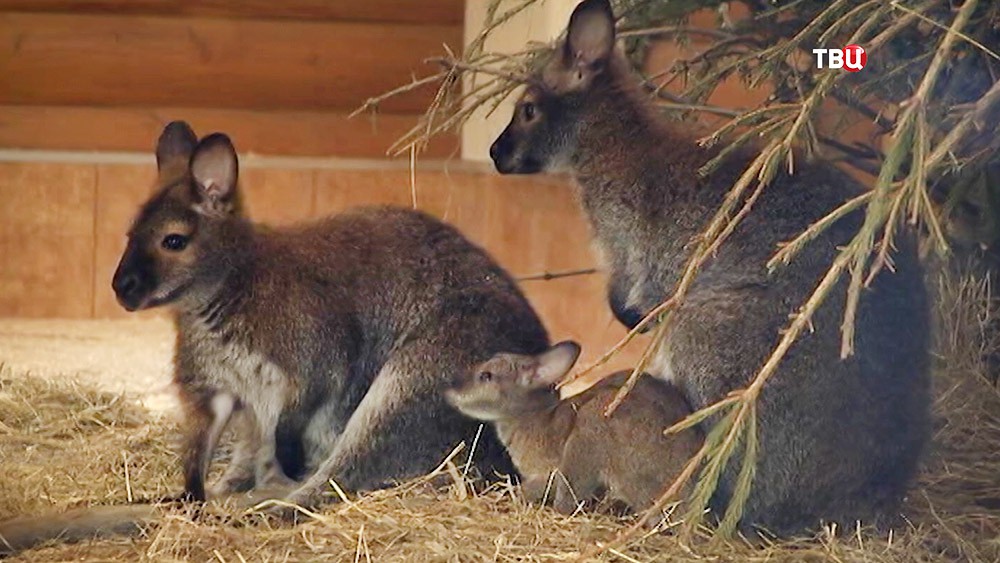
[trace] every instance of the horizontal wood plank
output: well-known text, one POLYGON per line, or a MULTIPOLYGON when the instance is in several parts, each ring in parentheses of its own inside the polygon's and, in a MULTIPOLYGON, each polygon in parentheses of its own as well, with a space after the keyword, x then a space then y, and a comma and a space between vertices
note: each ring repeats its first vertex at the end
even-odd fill
POLYGON ((242 18, 269 18, 435 24, 461 24, 463 20, 464 0, 422 0, 418 3, 408 0, 159 0, 0 0, 0 11, 50 12, 145 15, 200 16, 242 18))
MULTIPOLYGON (((407 82, 413 73, 427 73, 423 59, 442 52, 442 44, 460 47, 463 33, 459 26, 314 22, 287 22, 165 17, 0 13, 0 104, 177 106, 277 110, 351 110, 367 99, 407 82)), ((435 88, 425 87, 387 101, 382 111, 406 113, 423 111, 431 100, 435 88)))
MULTIPOLYGON (((349 120, 344 113, 310 112, 266 112, 188 108, 102 108, 59 106, 24 106, 0 105, 0 148, 59 150, 83 150, 151 152, 162 127, 171 120, 180 119, 189 121, 199 135, 222 130, 233 138, 240 151, 270 155, 355 157, 360 158, 381 158, 391 144, 416 123, 416 116, 384 114, 373 120, 362 115, 349 120)), ((442 136, 428 147, 427 157, 436 158, 450 156, 457 148, 456 136, 442 136)))

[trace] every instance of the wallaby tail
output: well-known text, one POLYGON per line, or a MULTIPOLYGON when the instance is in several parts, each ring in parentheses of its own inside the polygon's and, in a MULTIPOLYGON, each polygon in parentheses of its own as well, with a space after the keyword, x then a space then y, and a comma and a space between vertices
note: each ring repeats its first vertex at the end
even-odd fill
MULTIPOLYGON (((146 527, 160 519, 160 511, 170 506, 184 506, 186 500, 182 495, 151 500, 139 501, 135 504, 85 507, 62 512, 35 516, 21 516, 0 522, 0 557, 8 556, 49 541, 57 540, 68 543, 87 539, 114 536, 135 536, 141 534, 146 527)), ((236 513, 242 513, 267 500, 284 498, 291 490, 287 487, 264 487, 244 492, 227 493, 209 500, 208 504, 236 513)))
POLYGON ((145 527, 157 519, 159 510, 155 505, 149 504, 102 506, 88 507, 37 516, 22 516, 0 522, 0 556, 7 556, 51 540, 59 540, 63 542, 73 542, 91 538, 113 536, 134 536, 140 534, 145 527))

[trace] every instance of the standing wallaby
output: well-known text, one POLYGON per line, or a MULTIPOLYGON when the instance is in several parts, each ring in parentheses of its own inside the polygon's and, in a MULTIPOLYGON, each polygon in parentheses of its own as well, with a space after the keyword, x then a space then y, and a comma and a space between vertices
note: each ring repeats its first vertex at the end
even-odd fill
MULTIPOLYGON (((166 127, 158 143, 159 188, 138 213, 112 284, 119 301, 129 311, 165 305, 172 309, 177 327, 175 379, 188 412, 189 431, 183 453, 186 495, 203 500, 205 474, 215 446, 231 417, 236 416, 240 438, 218 492, 244 487, 287 484, 291 453, 283 459, 276 446, 292 439, 311 478, 286 500, 298 503, 313 502, 332 478, 347 491, 368 489, 430 471, 460 441, 473 438, 479 425, 446 405, 440 390, 458 371, 503 349, 535 354, 547 348, 547 335, 538 318, 511 278, 484 252, 451 227, 419 211, 386 207, 363 208, 305 225, 273 230, 256 226, 243 216, 237 184, 238 167, 235 149, 226 135, 215 133, 198 141, 187 124, 176 122, 166 127)), ((474 456, 484 469, 509 470, 509 461, 493 435, 484 435, 474 456)))
POLYGON ((602 490, 637 511, 648 508, 676 477, 701 445, 700 431, 691 429, 667 436, 663 431, 691 413, 681 393, 669 383, 642 376, 631 393, 610 418, 604 416, 604 411, 631 372, 614 373, 575 397, 561 401, 556 385, 571 369, 581 350, 575 342, 563 342, 538 355, 501 353, 457 377, 453 385, 444 392, 449 403, 468 416, 495 423, 497 432, 523 478, 522 490, 530 502, 543 502, 551 482, 554 508, 565 513, 572 513, 581 501, 591 500, 602 490))
MULTIPOLYGON (((777 534, 790 534, 826 521, 854 527, 857 521, 880 524, 892 516, 916 470, 929 433, 929 313, 926 293, 913 239, 908 232, 897 239, 893 270, 880 272, 863 295, 856 318, 855 355, 840 360, 840 330, 847 283, 842 281, 812 319, 815 330, 794 345, 762 392, 757 406, 759 449, 754 482, 742 524, 762 526, 777 534)), ((663 120, 641 89, 624 56, 615 47, 614 19, 608 0, 584 0, 571 15, 565 39, 528 85, 508 126, 491 147, 491 155, 500 173, 532 173, 568 167, 578 184, 581 201, 610 273, 609 303, 618 320, 630 328, 672 293, 690 253, 687 247, 703 229, 753 155, 744 149, 708 179, 697 171, 718 152, 699 145, 689 127, 663 120)), ((806 247, 789 267, 770 276, 764 264, 781 244, 864 188, 832 165, 801 165, 796 175, 781 174, 761 195, 755 207, 703 270, 675 316, 675 322, 650 371, 678 384, 694 409, 700 409, 747 385, 774 347, 790 314, 806 300, 839 250, 860 226, 860 213, 847 216, 806 247)), ((723 473, 713 506, 719 511, 731 498, 740 462, 734 460, 723 473)), ((707 429, 719 419, 719 414, 706 421, 707 429)))

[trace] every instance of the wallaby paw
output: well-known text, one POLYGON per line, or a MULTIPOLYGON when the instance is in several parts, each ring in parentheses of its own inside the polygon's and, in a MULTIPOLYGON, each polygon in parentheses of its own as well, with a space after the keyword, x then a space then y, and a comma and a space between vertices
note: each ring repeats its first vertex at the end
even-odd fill
POLYGON ((299 485, 298 482, 285 475, 283 471, 278 470, 269 473, 258 480, 256 487, 258 489, 271 488, 280 488, 293 489, 299 485))
POLYGON ((185 490, 177 494, 165 496, 158 499, 158 502, 164 504, 183 504, 204 503, 207 499, 202 496, 200 496, 194 492, 185 490))
POLYGON ((223 497, 235 493, 245 492, 254 488, 254 480, 252 476, 229 478, 221 479, 212 485, 208 491, 209 499, 223 497))

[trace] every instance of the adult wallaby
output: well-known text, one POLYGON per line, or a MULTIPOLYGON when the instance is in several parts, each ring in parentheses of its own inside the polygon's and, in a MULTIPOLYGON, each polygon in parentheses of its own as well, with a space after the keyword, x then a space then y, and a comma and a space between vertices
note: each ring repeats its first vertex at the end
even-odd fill
POLYGON ((567 340, 538 355, 501 353, 459 375, 445 393, 448 402, 469 416, 494 423, 499 436, 523 478, 522 491, 530 502, 542 502, 551 488, 553 505, 559 512, 572 513, 582 501, 594 500, 603 489, 612 499, 624 502, 633 510, 640 511, 650 506, 676 477, 700 446, 701 436, 697 428, 666 436, 663 431, 691 413, 682 394, 670 383, 644 376, 609 420, 603 412, 631 373, 622 371, 608 376, 578 395, 562 401, 556 385, 572 368, 581 350, 576 343, 567 340))
MULTIPOLYGON (((813 319, 814 330, 792 348, 762 392, 757 409, 759 450, 755 479, 742 524, 762 526, 777 534, 793 533, 826 521, 849 525, 884 522, 897 507, 916 469, 929 434, 928 308, 921 268, 910 235, 898 239, 893 271, 882 271, 866 290, 857 313, 855 355, 840 360, 840 327, 845 301, 845 282, 838 286, 813 319)), ((500 173, 533 173, 567 167, 575 177, 583 207, 610 272, 609 303, 618 320, 630 328, 671 294, 689 256, 688 245, 706 224, 753 155, 743 150, 710 178, 701 177, 697 170, 718 152, 699 145, 689 127, 662 119, 641 89, 624 56, 615 49, 614 18, 608 0, 585 0, 573 11, 564 40, 530 82, 517 104, 510 124, 491 147, 491 157, 500 173)), ((774 346, 790 315, 810 294, 842 245, 855 233, 861 218, 855 212, 807 246, 789 267, 770 276, 764 265, 781 241, 788 240, 864 187, 831 165, 811 164, 775 179, 734 234, 705 266, 676 316, 673 327, 652 368, 654 375, 676 382, 697 410, 748 384, 774 346)), ((723 475, 713 505, 721 509, 731 496, 739 464, 733 461, 723 475)))
MULTIPOLYGON (((141 208, 112 284, 120 302, 129 311, 167 304, 174 313, 178 334, 175 377, 192 423, 184 453, 187 494, 204 498, 203 478, 217 440, 233 412, 239 415, 252 455, 236 450, 232 472, 266 486, 287 481, 274 457, 279 420, 287 435, 301 439, 307 469, 314 473, 309 493, 317 493, 332 477, 346 490, 366 489, 431 470, 458 441, 471 439, 479 426, 444 403, 440 389, 460 369, 506 348, 532 353, 547 347, 545 329, 510 277, 484 252, 451 227, 419 211, 386 207, 362 208, 309 224, 280 229, 259 228, 243 216, 237 184, 238 167, 235 149, 226 135, 216 133, 197 141, 187 124, 176 122, 166 127, 157 150, 161 187, 141 208)), ((509 467, 494 436, 484 436, 476 455, 485 467, 509 467)), ((228 477, 223 486, 242 481, 228 477)))
MULTIPOLYGON (((212 453, 231 416, 236 418, 238 434, 232 461, 211 496, 229 498, 233 490, 256 486, 287 493, 288 473, 313 472, 309 480, 285 499, 301 504, 313 502, 331 478, 348 492, 369 489, 431 471, 462 440, 478 445, 471 455, 480 471, 513 473, 512 463, 492 430, 471 419, 446 404, 441 391, 456 374, 504 349, 536 354, 548 348, 547 332, 513 280, 484 252, 451 227, 423 213, 392 207, 361 208, 313 223, 273 230, 250 223, 241 211, 236 150, 225 135, 213 134, 198 141, 188 124, 174 121, 165 128, 157 144, 158 187, 138 213, 112 284, 120 303, 130 311, 160 306, 171 307, 177 328, 175 380, 187 412, 187 436, 183 450, 186 498, 205 500, 204 479, 212 453)), ((52 539, 135 533, 159 514, 152 505, 98 507, 0 522, 0 555, 52 539)))

